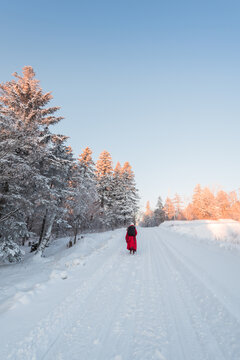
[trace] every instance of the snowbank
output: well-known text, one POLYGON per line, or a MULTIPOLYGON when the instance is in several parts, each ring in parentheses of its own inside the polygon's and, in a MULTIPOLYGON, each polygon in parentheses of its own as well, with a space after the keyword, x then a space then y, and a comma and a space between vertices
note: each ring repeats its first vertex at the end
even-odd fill
MULTIPOLYGON (((11 309, 20 304, 29 302, 43 290, 48 286, 52 286, 54 282, 67 279, 69 276, 71 277, 75 271, 79 271, 79 268, 85 267, 86 263, 94 256, 106 248, 113 238, 117 236, 123 230, 118 230, 99 233, 85 234, 72 248, 68 249, 67 245, 69 238, 65 238, 54 240, 50 247, 45 250, 44 257, 30 253, 26 254, 26 257, 22 263, 11 265, 0 265, 1 276, 0 283, 0 314, 7 309, 11 309)), ((25 248, 29 251, 29 248, 25 248)))
POLYGON ((228 220, 220 220, 216 221, 212 220, 205 220, 183 221, 167 221, 160 225, 162 227, 179 234, 197 238, 200 239, 205 239, 215 241, 220 241, 223 247, 223 243, 228 243, 236 245, 240 245, 240 223, 236 221, 226 219, 228 220))

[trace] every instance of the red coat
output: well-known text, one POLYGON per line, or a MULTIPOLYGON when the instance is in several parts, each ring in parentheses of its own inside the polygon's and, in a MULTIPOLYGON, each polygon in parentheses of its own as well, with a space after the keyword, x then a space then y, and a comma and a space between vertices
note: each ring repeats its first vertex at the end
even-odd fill
POLYGON ((137 231, 135 227, 135 236, 129 236, 127 232, 126 235, 127 249, 129 250, 135 250, 136 252, 137 248, 137 241, 136 239, 137 231))

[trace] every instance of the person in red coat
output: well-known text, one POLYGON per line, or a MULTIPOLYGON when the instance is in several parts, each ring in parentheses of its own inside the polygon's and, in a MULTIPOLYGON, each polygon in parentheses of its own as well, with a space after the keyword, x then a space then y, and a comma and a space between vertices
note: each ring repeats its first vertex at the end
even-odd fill
POLYGON ((126 237, 127 247, 127 248, 130 252, 130 254, 132 253, 134 254, 136 252, 137 248, 137 242, 136 238, 137 232, 136 228, 133 223, 127 229, 126 237))

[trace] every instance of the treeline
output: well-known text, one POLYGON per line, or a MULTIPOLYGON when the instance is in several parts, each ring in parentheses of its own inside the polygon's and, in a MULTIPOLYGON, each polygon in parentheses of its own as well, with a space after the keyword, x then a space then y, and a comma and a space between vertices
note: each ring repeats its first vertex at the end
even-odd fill
POLYGON ((207 219, 211 220, 226 219, 231 219, 240 221, 240 201, 237 193, 234 191, 228 193, 222 190, 217 191, 216 193, 212 191, 207 187, 202 188, 199 184, 195 187, 191 201, 186 206, 181 198, 177 193, 173 198, 167 197, 164 206, 160 197, 155 210, 152 211, 148 202, 140 224, 143 226, 157 226, 162 222, 166 220, 194 220, 207 219))
POLYGON ((21 260, 23 253, 20 246, 30 239, 35 239, 32 249, 41 254, 49 242, 52 235, 57 236, 68 234, 72 234, 72 243, 76 242, 77 233, 88 230, 112 229, 126 225, 135 220, 138 207, 138 194, 134 178, 134 174, 129 163, 125 163, 122 168, 118 162, 114 170, 111 155, 106 151, 102 152, 96 164, 92 158, 92 151, 87 147, 76 161, 73 156, 72 149, 66 145, 67 136, 54 133, 49 129, 63 118, 55 115, 60 107, 47 107, 52 97, 51 92, 43 93, 32 67, 26 65, 23 69, 23 75, 13 74, 16 79, 0 84, 0 262, 15 262, 21 260))

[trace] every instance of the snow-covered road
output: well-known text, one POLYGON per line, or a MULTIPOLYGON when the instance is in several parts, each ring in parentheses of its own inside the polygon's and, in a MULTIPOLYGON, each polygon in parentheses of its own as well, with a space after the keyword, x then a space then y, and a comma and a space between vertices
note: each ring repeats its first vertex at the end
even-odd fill
POLYGON ((51 292, 47 284, 34 302, 34 311, 42 313, 42 320, 33 320, 31 327, 21 335, 19 324, 16 330, 13 320, 15 310, 18 321, 24 321, 29 315, 32 304, 22 304, 15 309, 8 309, 4 314, 4 327, 8 323, 8 329, 1 328, 2 333, 7 331, 12 337, 0 344, 0 359, 91 360, 149 360, 153 359, 180 360, 240 360, 240 259, 239 252, 222 248, 213 243, 196 240, 179 235, 161 228, 138 228, 138 253, 132 257, 125 249, 124 230, 118 230, 106 244, 91 255, 82 266, 75 267, 65 280, 59 279, 51 284, 51 292), (53 296, 55 287, 60 300, 53 306, 49 297, 49 310, 41 311, 44 298, 53 296))

